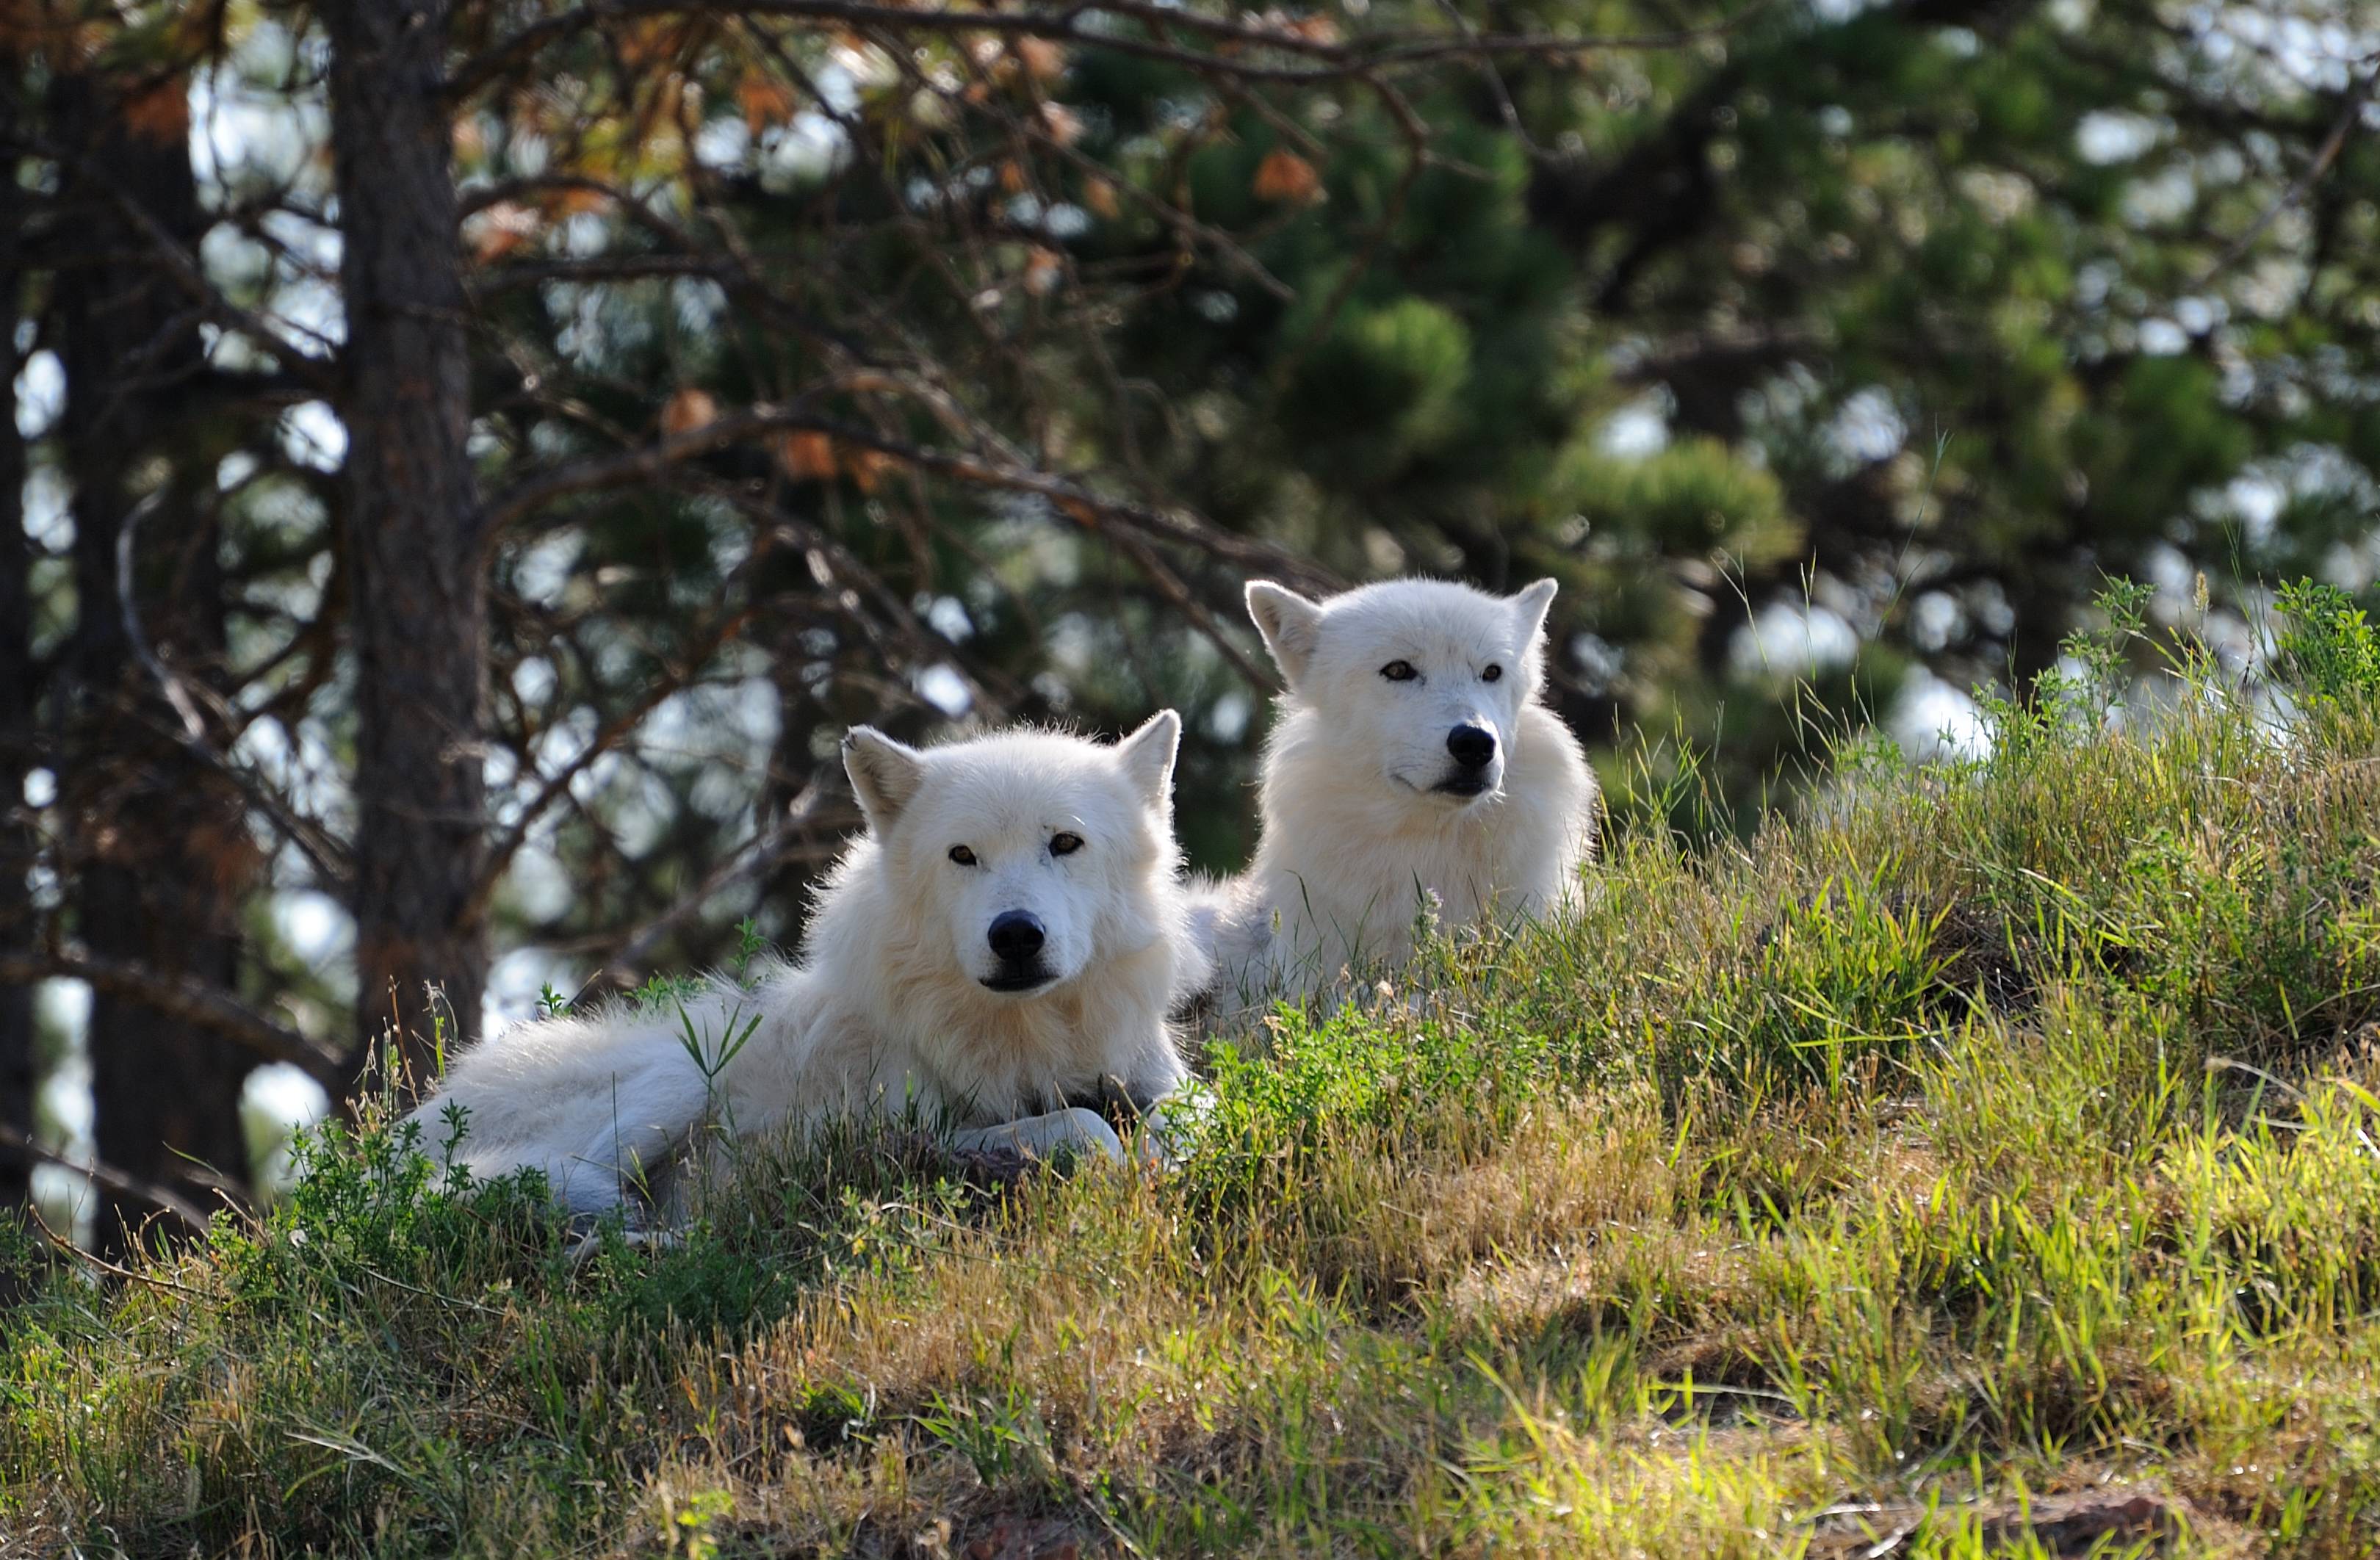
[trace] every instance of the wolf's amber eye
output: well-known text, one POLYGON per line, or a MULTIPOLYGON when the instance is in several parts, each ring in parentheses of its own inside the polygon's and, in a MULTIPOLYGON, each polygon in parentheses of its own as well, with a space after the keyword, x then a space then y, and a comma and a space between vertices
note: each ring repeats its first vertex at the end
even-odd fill
POLYGON ((972 865, 977 864, 977 855, 965 845, 957 845, 951 848, 947 855, 951 861, 961 865, 972 865))
POLYGON ((1084 842, 1081 837, 1070 832, 1060 832, 1051 838, 1049 848, 1052 856, 1062 856, 1074 853, 1083 848, 1084 842))
POLYGON ((1499 681, 1502 674, 1502 667, 1499 664, 1490 664, 1482 671, 1482 680, 1490 683, 1499 681))
POLYGON ((1381 669, 1381 675, 1390 682, 1403 682, 1415 680, 1418 674, 1410 662, 1401 659, 1390 662, 1381 669))

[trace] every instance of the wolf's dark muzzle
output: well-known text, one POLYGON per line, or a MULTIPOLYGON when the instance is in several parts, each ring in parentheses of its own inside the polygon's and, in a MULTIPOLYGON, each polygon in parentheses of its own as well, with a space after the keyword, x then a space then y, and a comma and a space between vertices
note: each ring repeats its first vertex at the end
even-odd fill
POLYGON ((1038 918, 1024 911, 1008 911, 995 917, 988 931, 988 943, 1000 963, 999 973, 980 982, 990 989, 1004 992, 1027 991, 1047 984, 1052 977, 1041 960, 1047 931, 1038 918))
POLYGON ((1465 723, 1453 728, 1447 737, 1446 745, 1450 754, 1463 769, 1475 771, 1484 768, 1495 759, 1498 741, 1491 731, 1475 724, 1465 723))
POLYGON ((1018 965, 1028 963, 1038 956, 1046 941, 1045 928, 1036 916, 1023 911, 1008 911, 995 917, 989 929, 988 940, 992 950, 1005 964, 1018 965))

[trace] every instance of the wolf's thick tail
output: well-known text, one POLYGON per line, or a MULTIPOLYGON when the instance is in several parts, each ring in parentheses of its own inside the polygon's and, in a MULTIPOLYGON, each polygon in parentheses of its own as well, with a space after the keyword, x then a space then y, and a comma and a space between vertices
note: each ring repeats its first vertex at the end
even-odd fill
POLYGON ((1184 924, 1187 934, 1209 970, 1220 968, 1224 937, 1239 905, 1244 885, 1239 877, 1218 877, 1194 873, 1185 887, 1184 895, 1187 906, 1184 924))
MULTIPOLYGON (((573 1214, 600 1214, 615 1206, 664 1201, 669 1179, 710 1112, 710 1087, 667 1036, 641 1035, 629 1045, 612 1048, 608 1068, 486 1066, 497 1058, 467 1057, 439 1093, 413 1112, 428 1143, 442 1143, 451 1135, 443 1119, 450 1105, 464 1111, 463 1134, 449 1153, 482 1180, 532 1169, 541 1172, 555 1201, 573 1214)), ((499 1034, 480 1048, 504 1046, 499 1034)))

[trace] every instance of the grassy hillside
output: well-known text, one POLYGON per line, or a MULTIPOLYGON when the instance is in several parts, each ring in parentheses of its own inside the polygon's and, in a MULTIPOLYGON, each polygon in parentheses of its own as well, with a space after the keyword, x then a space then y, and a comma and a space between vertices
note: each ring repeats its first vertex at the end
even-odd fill
POLYGON ((1995 756, 1962 771, 1852 756, 1830 801, 1742 846, 1688 853, 1662 828, 1675 797, 1622 795, 1592 905, 1577 923, 1439 955, 1324 1022, 1285 1014, 1208 1058, 1219 1104, 1202 1156, 1166 1180, 1096 1166, 983 1188, 903 1143, 846 1144, 748 1172, 682 1250, 650 1253, 616 1240, 573 1267, 565 1233, 518 1192, 463 1197, 382 1132, 322 1144, 307 1187, 271 1216, 121 1281, 62 1278, 0 1325, 0 1529, 32 1552, 130 1553, 1188 1554, 1535 1552, 1567 1554, 2371 1554, 2380 1532, 2380 643, 2338 603, 2301 598, 2285 628, 2291 688, 2260 715, 2185 656, 2164 709, 2109 712, 2114 668, 2147 642, 2121 598, 2109 630, 2034 702, 1995 709, 1995 756))

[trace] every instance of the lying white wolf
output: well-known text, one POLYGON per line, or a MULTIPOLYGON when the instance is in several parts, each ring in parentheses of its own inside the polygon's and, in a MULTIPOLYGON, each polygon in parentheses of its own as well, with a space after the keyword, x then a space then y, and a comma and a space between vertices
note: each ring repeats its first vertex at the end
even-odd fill
POLYGON ((1251 867, 1238 877, 1202 889, 1193 928, 1216 965, 1214 997, 1221 1012, 1316 989, 1354 961, 1398 962, 1411 954, 1417 923, 1451 926, 1546 914, 1575 891, 1595 841, 1595 782, 1572 732, 1537 699, 1543 678, 1543 623, 1557 584, 1544 579, 1507 599, 1452 582, 1407 579, 1368 585, 1317 603, 1267 580, 1247 586, 1247 607, 1287 684, 1260 768, 1260 838, 1251 867))
POLYGON ((1168 709, 1111 748, 1061 734, 1014 732, 918 752, 862 726, 846 736, 844 760, 869 828, 833 868, 817 901, 801 961, 771 968, 747 991, 724 981, 665 1011, 613 1004, 589 1014, 514 1025, 465 1053, 415 1117, 434 1146, 450 1104, 468 1112, 455 1158, 484 1177, 536 1167, 574 1213, 680 1193, 673 1179, 689 1153, 711 1153, 727 1139, 816 1126, 837 1118, 906 1113, 956 1127, 959 1147, 1011 1146, 1043 1155, 1064 1145, 1123 1154, 1116 1133, 1096 1112, 1064 1103, 1117 1088, 1143 1105, 1171 1092, 1185 1074, 1167 1012, 1205 977, 1190 938, 1169 799, 1180 720, 1168 709))

